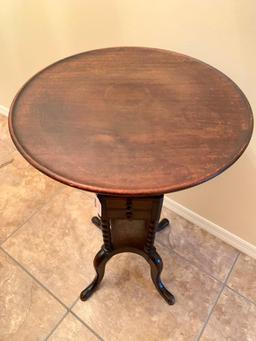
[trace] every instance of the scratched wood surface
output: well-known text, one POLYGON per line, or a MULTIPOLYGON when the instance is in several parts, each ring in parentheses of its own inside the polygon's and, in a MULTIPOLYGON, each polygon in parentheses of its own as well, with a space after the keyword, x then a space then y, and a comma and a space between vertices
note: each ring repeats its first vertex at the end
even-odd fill
POLYGON ((253 117, 249 104, 240 89, 226 76, 212 67, 200 61, 184 55, 164 50, 147 48, 124 47, 95 50, 87 52, 64 59, 48 67, 29 80, 14 99, 10 112, 9 121, 10 132, 16 146, 23 156, 36 168, 55 179, 72 186, 99 193, 126 195, 152 195, 175 191, 193 186, 205 181, 219 174, 237 160, 248 144, 252 133, 253 117))

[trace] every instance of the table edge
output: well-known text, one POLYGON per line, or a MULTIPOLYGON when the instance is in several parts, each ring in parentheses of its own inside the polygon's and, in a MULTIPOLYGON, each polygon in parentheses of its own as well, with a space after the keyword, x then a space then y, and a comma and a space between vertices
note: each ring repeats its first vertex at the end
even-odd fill
POLYGON ((113 47, 103 48, 86 51, 63 58, 49 65, 42 69, 27 80, 17 93, 12 102, 9 113, 8 120, 8 125, 11 138, 20 154, 35 168, 49 177, 66 185, 90 192, 99 193, 109 195, 132 196, 148 196, 171 193, 197 186, 219 175, 235 163, 245 151, 251 140, 254 126, 254 122, 253 113, 249 102, 245 95, 238 85, 229 77, 221 71, 209 64, 201 60, 182 53, 177 52, 165 49, 147 47, 125 46, 121 46, 117 47, 113 47), (21 145, 16 137, 12 123, 14 110, 16 102, 22 92, 31 81, 41 73, 47 69, 62 61, 76 57, 80 55, 93 53, 104 50, 127 49, 132 49, 137 48, 152 50, 158 50, 162 52, 174 54, 186 57, 201 63, 216 71, 228 79, 238 91, 249 111, 247 112, 251 114, 249 122, 251 123, 247 142, 241 147, 238 153, 234 155, 230 162, 212 172, 205 176, 194 181, 190 181, 177 185, 171 186, 171 185, 154 188, 142 189, 119 189, 108 187, 109 188, 93 185, 89 185, 70 180, 43 166, 29 155, 21 145))

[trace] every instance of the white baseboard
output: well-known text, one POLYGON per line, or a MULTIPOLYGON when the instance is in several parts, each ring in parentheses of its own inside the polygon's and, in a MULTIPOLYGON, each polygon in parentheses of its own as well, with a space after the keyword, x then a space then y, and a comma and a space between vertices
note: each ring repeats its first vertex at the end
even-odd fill
MULTIPOLYGON (((240 251, 256 259, 256 246, 251 244, 232 233, 212 222, 203 217, 187 208, 175 201, 166 196, 164 198, 164 206, 203 229, 207 231, 211 234, 222 240, 228 244, 234 247, 240 251)), ((8 117, 9 110, 6 106, 0 105, 0 113, 8 117)))
POLYGON ((0 114, 5 115, 3 116, 8 116, 9 112, 9 109, 6 107, 2 105, 0 105, 0 114))
POLYGON ((171 210, 184 218, 189 221, 213 235, 242 252, 256 259, 256 246, 253 245, 218 225, 210 221, 189 209, 185 207, 177 202, 166 196, 165 195, 163 205, 167 208, 171 210))

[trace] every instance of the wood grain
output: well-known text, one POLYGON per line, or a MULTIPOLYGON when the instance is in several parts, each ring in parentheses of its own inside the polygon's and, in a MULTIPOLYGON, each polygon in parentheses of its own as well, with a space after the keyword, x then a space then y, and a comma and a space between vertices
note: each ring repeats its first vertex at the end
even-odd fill
POLYGON ((248 145, 253 130, 253 118, 251 109, 243 93, 228 77, 214 68, 200 61, 184 55, 165 50, 134 47, 122 47, 90 51, 67 58, 48 67, 30 79, 20 91, 13 102, 9 118, 10 133, 16 146, 23 156, 34 166, 51 177, 66 184, 82 189, 99 193, 125 195, 153 195, 176 191, 196 185, 217 175, 236 161, 248 145))

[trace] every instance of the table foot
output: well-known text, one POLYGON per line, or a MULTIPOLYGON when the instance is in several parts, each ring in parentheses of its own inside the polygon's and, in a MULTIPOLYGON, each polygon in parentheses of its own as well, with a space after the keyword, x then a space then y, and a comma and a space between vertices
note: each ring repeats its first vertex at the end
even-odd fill
POLYGON ((97 227, 101 229, 101 220, 98 216, 94 216, 91 218, 91 222, 97 227))
MULTIPOLYGON (((156 232, 159 232, 166 228, 166 227, 170 225, 170 223, 168 219, 164 218, 158 223, 156 230, 156 232)), ((100 217, 96 216, 93 216, 91 219, 92 223, 97 227, 101 229, 101 221, 100 217)))
POLYGON ((103 246, 100 250, 96 255, 94 259, 94 266, 96 273, 96 275, 94 279, 90 285, 81 292, 80 297, 81 301, 86 301, 95 291, 99 285, 103 278, 105 271, 105 266, 107 261, 109 260, 110 256, 109 252, 103 246))
POLYGON ((168 219, 164 218, 158 223, 156 230, 156 232, 162 231, 164 229, 168 226, 170 225, 170 223, 168 219))
POLYGON ((163 268, 163 264, 162 260, 160 256, 157 252, 155 248, 154 248, 149 255, 150 259, 149 261, 151 268, 151 277, 154 284, 156 288, 160 294, 165 300, 169 305, 173 305, 175 302, 175 298, 165 287, 161 280, 161 273, 163 268))

